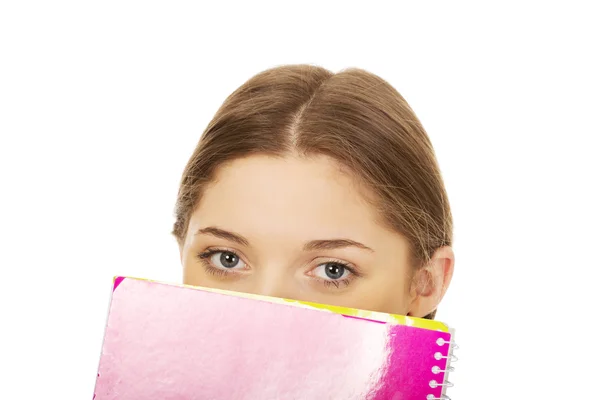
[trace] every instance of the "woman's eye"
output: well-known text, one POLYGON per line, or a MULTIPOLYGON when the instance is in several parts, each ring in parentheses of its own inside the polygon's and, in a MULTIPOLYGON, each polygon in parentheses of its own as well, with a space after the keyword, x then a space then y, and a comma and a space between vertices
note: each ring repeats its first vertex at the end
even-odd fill
POLYGON ((210 260, 213 265, 219 268, 226 269, 243 269, 245 266, 245 264, 235 253, 227 251, 219 251, 211 255, 210 260))
POLYGON ((331 263, 320 264, 315 270, 315 276, 325 280, 334 280, 334 281, 348 278, 348 276, 350 273, 349 269, 342 265, 338 263, 329 262, 331 263))

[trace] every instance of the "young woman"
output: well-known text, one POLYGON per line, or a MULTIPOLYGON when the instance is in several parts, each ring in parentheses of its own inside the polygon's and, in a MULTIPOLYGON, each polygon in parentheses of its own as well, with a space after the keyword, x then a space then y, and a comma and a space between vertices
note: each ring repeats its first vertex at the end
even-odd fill
POLYGON ((427 318, 432 318, 450 282, 454 266, 452 243, 452 217, 444 185, 430 140, 415 114, 401 95, 388 83, 379 77, 361 69, 349 69, 335 74, 320 67, 305 65, 288 65, 267 70, 251 78, 227 98, 206 129, 184 171, 177 201, 174 234, 179 244, 185 284, 189 284, 427 318))

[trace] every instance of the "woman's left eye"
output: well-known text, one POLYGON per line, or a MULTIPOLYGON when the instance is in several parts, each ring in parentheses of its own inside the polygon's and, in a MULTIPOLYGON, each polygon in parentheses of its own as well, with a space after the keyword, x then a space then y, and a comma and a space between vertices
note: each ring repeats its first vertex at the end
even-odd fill
POLYGON ((319 278, 323 279, 327 281, 335 281, 342 280, 348 278, 351 272, 348 268, 343 265, 339 263, 332 262, 328 262, 320 265, 315 269, 314 275, 319 278))

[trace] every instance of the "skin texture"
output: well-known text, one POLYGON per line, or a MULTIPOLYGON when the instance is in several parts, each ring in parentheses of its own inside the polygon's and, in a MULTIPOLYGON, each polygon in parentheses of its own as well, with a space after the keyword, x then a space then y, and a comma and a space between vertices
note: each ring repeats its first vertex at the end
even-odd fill
POLYGON ((362 188, 332 160, 324 156, 305 158, 293 156, 278 158, 258 155, 236 160, 219 168, 213 181, 205 189, 202 197, 191 217, 185 239, 180 248, 185 284, 195 285, 413 316, 422 317, 434 310, 445 293, 453 272, 454 256, 450 247, 439 248, 429 266, 416 272, 409 264, 409 244, 403 236, 379 224, 374 209, 364 200, 372 195, 362 188))

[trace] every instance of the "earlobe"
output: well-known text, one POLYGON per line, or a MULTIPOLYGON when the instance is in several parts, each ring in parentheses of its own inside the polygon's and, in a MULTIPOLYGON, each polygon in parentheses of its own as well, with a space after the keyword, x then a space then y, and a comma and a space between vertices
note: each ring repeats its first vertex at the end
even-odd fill
POLYGON ((409 315, 421 318, 436 310, 447 290, 453 274, 454 268, 454 254, 452 248, 448 246, 444 246, 436 251, 427 266, 422 268, 416 272, 411 287, 411 302, 408 314, 409 315))

